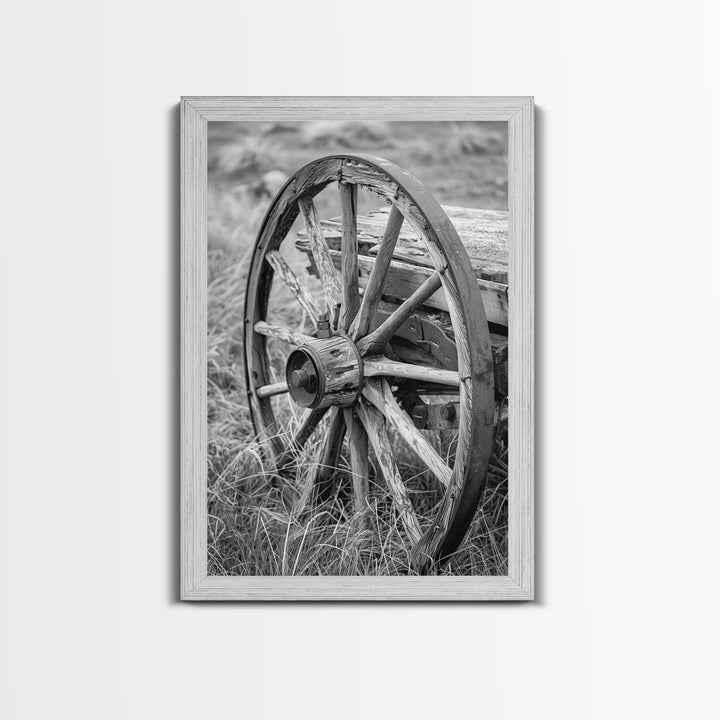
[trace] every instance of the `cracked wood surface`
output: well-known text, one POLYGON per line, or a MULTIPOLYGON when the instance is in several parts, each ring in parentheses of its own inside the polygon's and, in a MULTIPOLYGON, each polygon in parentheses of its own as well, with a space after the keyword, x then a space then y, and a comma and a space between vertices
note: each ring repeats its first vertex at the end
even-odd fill
POLYGON ((265 257, 266 260, 280 277, 293 295, 310 316, 314 324, 317 325, 320 313, 312 296, 308 291, 303 283, 300 282, 295 274, 283 257, 276 251, 271 251, 265 257))
MULTIPOLYGON (((508 213, 504 211, 484 210, 451 206, 442 206, 455 227, 467 252, 480 288, 487 321, 508 327, 508 213)), ((404 300, 433 273, 435 267, 428 251, 410 222, 405 222, 399 230, 398 240, 393 239, 393 258, 385 279, 384 295, 390 298, 404 300)), ((377 257, 382 257, 382 241, 391 211, 391 207, 385 207, 357 217, 357 235, 359 278, 359 287, 366 289, 377 257)), ((340 269, 342 225, 341 218, 335 217, 320 223, 335 268, 340 269)), ((445 311, 449 308, 443 291, 439 290, 424 302, 427 306, 445 311)), ((299 235, 298 248, 309 253, 307 232, 301 231, 299 235)))
POLYGON ((367 401, 362 400, 357 406, 357 413, 366 430, 371 445, 372 445, 379 468, 394 498, 395 504, 406 531, 413 543, 418 543, 422 535, 421 529, 410 499, 407 488, 398 470, 387 434, 385 418, 372 404, 367 401))
POLYGON ((315 264, 322 280, 328 316, 332 319, 335 307, 341 304, 343 295, 342 282, 330 257, 327 242, 312 199, 307 197, 301 197, 298 201, 298 205, 305 221, 306 231, 310 241, 310 245, 315 264))
MULTIPOLYGON (((442 205, 443 209, 455 227, 471 261, 476 277, 503 284, 508 284, 508 212, 442 205)), ((358 244, 367 246, 369 254, 376 255, 391 210, 388 206, 358 216, 358 244)), ((409 223, 405 223, 400 232, 394 253, 395 258, 412 264, 433 268, 432 262, 424 248, 421 239, 409 223)), ((321 222, 329 246, 333 249, 339 248, 341 232, 341 221, 339 216, 321 222)))
POLYGON ((398 404, 386 380, 368 380, 363 389, 363 394, 394 427, 407 444, 422 462, 437 478, 446 487, 450 484, 452 471, 423 435, 415 426, 412 420, 404 410, 398 404))

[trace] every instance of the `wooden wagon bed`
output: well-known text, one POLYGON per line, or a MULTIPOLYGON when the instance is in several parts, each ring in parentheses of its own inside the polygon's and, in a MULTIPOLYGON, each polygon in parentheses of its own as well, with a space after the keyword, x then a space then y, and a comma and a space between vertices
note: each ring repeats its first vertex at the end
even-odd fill
MULTIPOLYGON (((466 249, 481 290, 488 322, 504 327, 508 326, 508 211, 483 210, 451 206, 443 206, 466 249)), ((408 224, 404 223, 394 253, 394 257, 388 277, 388 283, 401 298, 405 297, 431 275, 434 269, 421 240, 408 224)), ((360 273, 360 286, 364 287, 371 270, 380 240, 388 219, 389 208, 383 208, 357 217, 360 273)), ((321 221, 325 237, 336 265, 340 265, 341 218, 337 217, 321 221)), ((425 303, 430 307, 447 311, 444 294, 439 290, 425 303)), ((304 231, 299 233, 297 247, 310 255, 309 245, 304 231)))

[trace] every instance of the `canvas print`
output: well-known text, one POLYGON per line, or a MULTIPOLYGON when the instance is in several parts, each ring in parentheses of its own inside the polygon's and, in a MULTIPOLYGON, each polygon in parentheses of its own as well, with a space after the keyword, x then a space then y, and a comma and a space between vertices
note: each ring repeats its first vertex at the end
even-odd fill
POLYGON ((508 570, 508 138, 506 122, 209 122, 207 128, 207 572, 214 576, 399 576, 418 575, 507 576, 508 570))

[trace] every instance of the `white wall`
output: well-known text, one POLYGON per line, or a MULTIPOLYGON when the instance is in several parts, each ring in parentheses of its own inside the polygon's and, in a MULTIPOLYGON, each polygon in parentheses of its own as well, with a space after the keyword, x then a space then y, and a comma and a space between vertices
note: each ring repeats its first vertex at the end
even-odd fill
POLYGON ((719 60, 717 2, 614 2, 320 2, 42 1, 4 4, 0 21, 1 426, 0 714, 8 718, 443 718, 703 718, 717 716, 718 575, 717 567, 720 256, 718 238, 719 60), (538 603, 517 605, 196 605, 177 603, 177 518, 177 100, 181 94, 534 94, 537 102, 538 468, 538 603))

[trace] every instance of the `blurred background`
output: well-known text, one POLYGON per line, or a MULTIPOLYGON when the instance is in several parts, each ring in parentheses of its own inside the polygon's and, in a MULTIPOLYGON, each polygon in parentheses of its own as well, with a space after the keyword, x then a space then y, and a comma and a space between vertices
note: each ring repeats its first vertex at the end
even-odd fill
MULTIPOLYGON (((369 545, 359 554, 341 506, 325 508, 337 520, 332 537, 311 515, 300 519, 288 513, 263 463, 261 448, 256 442, 245 395, 243 362, 243 308, 246 277, 256 236, 270 203, 287 179, 305 164, 324 155, 355 152, 382 156, 414 174, 441 204, 499 210, 507 210, 507 123, 471 122, 350 122, 208 123, 208 534, 209 570, 211 574, 402 574, 407 571, 407 558, 388 511, 380 511, 377 518, 388 523, 385 543, 380 555, 369 545), (326 544, 330 551, 322 557, 313 550, 326 544)), ((457 562, 443 571, 452 574, 506 574, 507 540, 506 505, 506 466, 494 464, 495 476, 457 562)), ((297 329, 298 308, 281 283, 273 283, 268 319, 297 329)), ((295 249, 292 230, 282 245, 282 252, 297 274, 306 277, 307 258, 295 249)), ((338 192, 321 192, 314 201, 321 219, 339 215, 338 192)), ((384 205, 378 196, 359 192, 359 213, 384 205)), ((284 358, 279 355, 273 360, 278 379, 283 379, 284 358)), ((411 463, 404 469, 411 474, 415 471, 411 463)), ((304 227, 299 218, 294 231, 304 227)))
POLYGON ((364 152, 384 157, 416 175, 440 203, 488 209, 507 210, 507 123, 471 122, 356 122, 341 122, 209 123, 208 128, 208 249, 229 248, 241 251, 254 241, 262 217, 271 199, 289 176, 307 163, 325 154, 340 152, 364 152))

